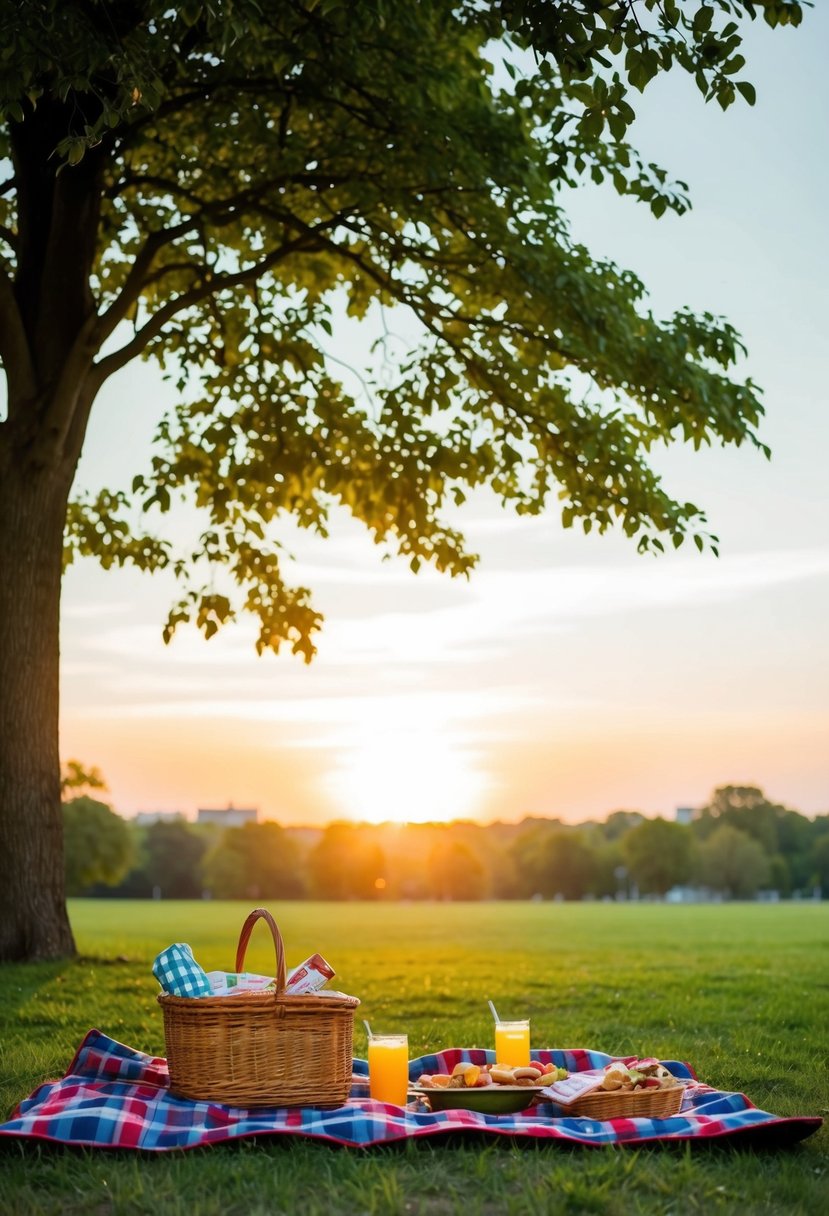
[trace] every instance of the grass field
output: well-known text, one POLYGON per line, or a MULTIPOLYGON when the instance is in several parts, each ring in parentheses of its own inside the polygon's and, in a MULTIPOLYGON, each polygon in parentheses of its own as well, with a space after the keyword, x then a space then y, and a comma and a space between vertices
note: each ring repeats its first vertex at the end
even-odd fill
MULTIPOLYGON (((361 997, 361 1011, 377 1030, 407 1030, 412 1056, 450 1046, 492 1046, 491 996, 503 1016, 531 1016, 534 1046, 589 1047, 621 1054, 649 1054, 691 1062, 701 1078, 718 1087, 746 1092, 757 1105, 780 1114, 829 1114, 829 904, 678 906, 631 904, 326 905, 297 903, 271 906, 285 937, 290 964, 318 949, 334 964, 340 987, 361 997)), ((155 1157, 59 1150, 0 1141, 0 1212, 112 1216, 123 1213, 253 1216, 275 1212, 320 1213, 541 1214, 821 1213, 829 1212, 829 1131, 825 1128, 799 1147, 763 1153, 714 1145, 588 1150, 446 1141, 354 1152, 300 1141, 247 1143, 155 1157)), ((158 950, 173 940, 189 940, 198 959, 209 968, 232 968, 239 928, 249 908, 240 904, 74 901, 70 912, 82 958, 74 964, 0 967, 0 1103, 3 1118, 37 1083, 62 1073, 90 1025, 145 1051, 163 1054, 163 1034, 150 964, 158 950)), ((260 926, 247 956, 251 970, 273 971, 268 935, 260 926)), ((355 1054, 364 1054, 365 1037, 355 1030, 355 1054)))

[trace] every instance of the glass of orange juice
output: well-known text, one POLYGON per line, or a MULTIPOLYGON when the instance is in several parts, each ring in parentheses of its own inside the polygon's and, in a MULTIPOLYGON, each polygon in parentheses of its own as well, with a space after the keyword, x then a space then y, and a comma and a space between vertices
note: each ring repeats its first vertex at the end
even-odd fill
POLYGON ((530 1024, 529 1019, 512 1021, 500 1021, 495 1023, 495 1046, 496 1062, 513 1067, 524 1067, 530 1065, 530 1024))
POLYGON ((408 1037, 404 1034, 374 1035, 368 1040, 368 1055, 370 1095, 373 1099, 402 1106, 406 1104, 409 1080, 408 1067, 408 1037))

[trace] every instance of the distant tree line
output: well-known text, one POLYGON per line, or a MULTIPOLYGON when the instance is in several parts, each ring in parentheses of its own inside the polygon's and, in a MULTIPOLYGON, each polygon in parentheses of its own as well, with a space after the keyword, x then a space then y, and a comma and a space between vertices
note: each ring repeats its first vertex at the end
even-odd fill
POLYGON ((273 822, 225 828, 173 819, 138 827, 86 792, 104 787, 99 773, 85 774, 79 765, 73 775, 67 770, 64 807, 67 887, 70 894, 133 898, 304 899, 352 900, 615 899, 664 896, 675 887, 689 887, 714 898, 745 899, 773 891, 783 898, 810 896, 817 890, 829 898, 829 814, 812 819, 767 799, 757 787, 721 786, 688 825, 631 811, 615 811, 603 821, 569 826, 558 820, 529 818, 518 824, 468 822, 372 825, 336 822, 323 829, 290 829, 273 822))

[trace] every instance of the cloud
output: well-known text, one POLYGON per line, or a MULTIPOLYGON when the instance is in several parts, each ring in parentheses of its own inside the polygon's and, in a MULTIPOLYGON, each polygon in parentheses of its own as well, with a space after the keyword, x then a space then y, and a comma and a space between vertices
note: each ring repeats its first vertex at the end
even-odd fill
MULTIPOLYGON (((402 697, 411 707, 439 696, 451 714, 455 705, 463 705, 461 717, 476 718, 476 706, 504 709, 518 689, 525 705, 549 692, 536 686, 542 642, 557 634, 583 632, 591 621, 657 611, 664 625, 666 612, 691 612, 758 594, 760 590, 823 578, 829 573, 829 549, 769 551, 720 559, 668 555, 660 560, 638 559, 607 565, 571 565, 511 571, 482 569, 458 590, 456 603, 434 606, 429 589, 413 577, 401 611, 374 611, 371 579, 366 583, 363 613, 357 618, 331 615, 319 640, 319 657, 309 670, 292 656, 257 658, 254 652, 255 624, 249 620, 224 630, 207 644, 193 628, 180 631, 169 648, 163 646, 156 624, 126 623, 108 628, 91 614, 84 630, 79 620, 68 668, 67 701, 94 706, 105 698, 112 712, 128 715, 175 717, 225 716, 261 720, 323 723, 346 720, 358 704, 366 713, 374 702, 398 713, 402 697), (279 679, 279 698, 273 696, 274 679, 279 679)), ((568 704, 580 699, 571 679, 568 704)), ((117 607, 100 604, 104 619, 117 607)))
POLYGON ((691 609, 739 599, 764 588, 823 577, 829 574, 829 549, 745 554, 725 559, 668 556, 657 560, 639 558, 629 564, 549 567, 522 571, 478 571, 469 585, 472 594, 461 603, 428 611, 416 610, 366 615, 360 620, 331 621, 320 646, 329 664, 485 663, 514 649, 517 638, 575 629, 583 619, 670 608, 691 609))
POLYGON ((122 615, 131 608, 127 601, 114 602, 116 601, 106 602, 94 601, 83 603, 75 603, 63 607, 61 617, 65 620, 86 621, 122 615))
POLYGON ((358 723, 361 727, 381 729, 390 724, 401 730, 414 730, 427 720, 433 728, 477 720, 527 707, 534 698, 516 687, 512 690, 484 689, 466 692, 447 689, 388 695, 368 693, 364 695, 287 697, 255 700, 224 698, 190 700, 186 698, 149 702, 126 703, 108 708, 108 716, 168 718, 228 718, 271 723, 293 727, 338 727, 358 723))

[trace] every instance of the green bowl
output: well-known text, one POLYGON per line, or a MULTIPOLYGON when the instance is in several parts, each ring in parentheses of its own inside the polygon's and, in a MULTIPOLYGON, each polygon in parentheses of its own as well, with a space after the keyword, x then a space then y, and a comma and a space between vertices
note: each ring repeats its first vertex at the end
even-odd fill
POLYGON ((444 1088, 428 1088, 415 1085, 410 1087, 410 1093, 427 1099, 433 1112, 460 1109, 468 1110, 484 1114, 495 1115, 516 1113, 530 1106, 539 1088, 495 1085, 477 1088, 462 1089, 444 1088))

